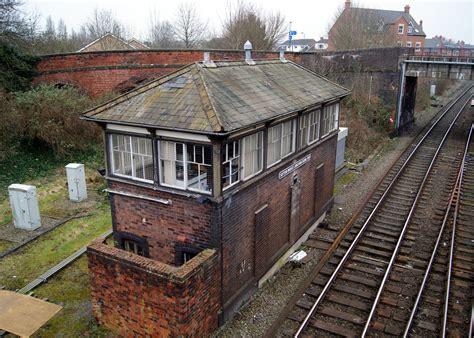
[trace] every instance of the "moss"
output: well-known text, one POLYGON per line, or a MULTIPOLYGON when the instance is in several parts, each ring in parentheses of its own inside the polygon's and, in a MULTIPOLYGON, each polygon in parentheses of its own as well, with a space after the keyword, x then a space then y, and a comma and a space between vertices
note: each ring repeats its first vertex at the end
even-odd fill
POLYGON ((82 247, 88 244, 94 239, 109 229, 111 224, 110 211, 104 206, 98 205, 92 216, 79 219, 72 220, 64 224, 47 234, 30 243, 26 246, 15 253, 6 257, 0 261, 0 285, 4 285, 8 288, 13 290, 22 287, 41 274, 82 247))
POLYGON ((90 298, 90 287, 87 264, 87 259, 84 255, 75 262, 59 273, 46 283, 35 290, 35 295, 40 298, 48 298, 48 301, 61 305, 63 309, 34 335, 36 337, 55 337, 53 336, 70 337, 88 336, 99 337, 106 337, 112 335, 104 328, 99 326, 92 316, 90 298))
POLYGON ((357 173, 353 171, 349 171, 343 175, 339 178, 335 184, 334 189, 334 195, 336 195, 347 185, 356 179, 358 175, 357 174, 357 173))
POLYGON ((1 240, 0 238, 0 253, 1 253, 13 247, 18 244, 13 242, 5 240, 1 240))

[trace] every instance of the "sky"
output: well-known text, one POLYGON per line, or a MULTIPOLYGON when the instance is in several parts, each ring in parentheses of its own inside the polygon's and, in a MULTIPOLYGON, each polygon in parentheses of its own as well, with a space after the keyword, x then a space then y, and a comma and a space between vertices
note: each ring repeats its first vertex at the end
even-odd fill
MULTIPOLYGON (((180 2, 190 2, 195 3, 202 18, 208 21, 210 26, 217 34, 225 16, 228 0, 177 0, 173 1, 133 0, 24 0, 26 12, 34 12, 40 15, 42 23, 49 15, 56 23, 61 17, 65 22, 68 28, 77 30, 92 14, 95 8, 112 10, 113 15, 130 29, 134 37, 141 39, 146 39, 149 24, 150 13, 156 12, 159 19, 171 21, 180 2)), ((437 35, 441 35, 457 40, 463 40, 468 43, 474 44, 474 0, 401 0, 356 0, 361 7, 402 11, 406 3, 411 6, 410 12, 416 21, 423 20, 423 27, 428 38, 437 35)), ((344 4, 344 0, 312 0, 308 1, 270 0, 254 0, 249 2, 266 11, 280 11, 291 24, 291 29, 298 32, 297 38, 313 38, 317 40, 321 37, 327 37, 328 27, 333 20, 335 14, 344 4)))

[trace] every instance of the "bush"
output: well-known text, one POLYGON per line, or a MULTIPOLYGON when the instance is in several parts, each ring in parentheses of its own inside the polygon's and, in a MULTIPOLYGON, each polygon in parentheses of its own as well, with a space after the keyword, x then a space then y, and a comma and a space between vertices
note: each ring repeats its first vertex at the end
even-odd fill
POLYGON ((51 149, 58 157, 65 157, 77 151, 86 150, 91 144, 100 142, 100 129, 92 123, 80 120, 80 115, 88 108, 94 105, 94 101, 73 88, 68 87, 59 89, 52 86, 42 85, 27 91, 17 93, 8 97, 4 96, 3 100, 8 106, 7 110, 2 107, 0 121, 3 125, 1 132, 6 136, 2 138, 3 148, 18 144, 35 148, 44 147, 51 149))
POLYGON ((35 68, 38 58, 28 55, 19 53, 18 51, 4 43, 0 43, 0 91, 7 92, 22 90, 25 90, 29 88, 33 77, 37 72, 35 68))

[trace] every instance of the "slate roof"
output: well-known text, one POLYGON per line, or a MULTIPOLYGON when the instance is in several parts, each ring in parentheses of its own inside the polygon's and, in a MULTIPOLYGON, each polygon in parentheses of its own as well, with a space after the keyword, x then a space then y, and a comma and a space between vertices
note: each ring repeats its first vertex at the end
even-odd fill
POLYGON ((403 17, 407 22, 412 24, 413 28, 413 32, 407 35, 414 36, 426 36, 422 28, 410 14, 404 11, 384 10, 380 9, 358 8, 353 7, 344 10, 359 11, 364 13, 373 18, 382 19, 385 25, 390 24, 396 23, 400 17, 403 17))
POLYGON ((254 66, 242 61, 226 62, 216 62, 209 66, 200 62, 193 63, 173 73, 149 83, 87 112, 83 115, 84 119, 99 122, 107 122, 167 129, 173 129, 211 134, 232 132, 252 125, 307 108, 313 105, 348 95, 349 90, 290 61, 255 61, 254 66))
MULTIPOLYGON (((291 41, 291 45, 306 45, 311 47, 312 46, 316 43, 316 40, 312 39, 294 39, 291 41)), ((279 46, 290 45, 290 41, 288 40, 285 41, 285 42, 279 46)))

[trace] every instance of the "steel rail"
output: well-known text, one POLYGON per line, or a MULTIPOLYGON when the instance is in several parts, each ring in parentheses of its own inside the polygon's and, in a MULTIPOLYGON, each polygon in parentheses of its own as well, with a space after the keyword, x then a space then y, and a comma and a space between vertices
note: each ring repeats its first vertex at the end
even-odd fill
MULTIPOLYGON (((444 338, 446 337, 446 330, 448 318, 449 301, 450 293, 450 287, 452 275, 452 270, 454 251, 456 232, 457 218, 459 207, 460 198, 458 198, 456 202, 453 218, 452 232, 451 237, 451 244, 449 256, 448 274, 446 282, 445 297, 444 305, 443 318, 441 329, 441 337, 444 338)), ((464 174, 464 170, 465 162, 473 129, 473 126, 471 125, 468 142, 466 145, 460 171, 461 172, 460 187, 461 190, 462 179, 464 174)))
POLYGON ((382 195, 372 211, 366 220, 343 257, 330 277, 323 289, 296 332, 294 336, 295 338, 299 337, 302 332, 305 328, 317 307, 320 303, 347 259, 354 249, 367 227, 372 218, 382 204, 395 183, 421 145, 440 121, 447 113, 472 87, 470 84, 466 89, 459 94, 455 99, 451 101, 449 105, 445 107, 444 111, 433 123, 422 138, 417 144, 396 174, 382 195))
POLYGON ((408 228, 408 225, 411 220, 419 199, 421 197, 422 191, 434 164, 444 143, 457 120, 466 106, 469 101, 470 103, 470 97, 461 108, 454 118, 450 124, 443 137, 436 151, 426 172, 422 182, 420 186, 407 218, 405 222, 390 260, 379 288, 368 317, 361 336, 362 338, 366 336, 368 330, 380 298, 384 288, 392 269, 394 263, 397 256, 406 232, 408 228))
MULTIPOLYGON (((403 337, 405 338, 408 337, 410 329, 417 311, 427 281, 434 261, 436 257, 437 252, 442 239, 442 236, 454 203, 453 204, 456 194, 460 191, 461 187, 460 186, 463 175, 465 159, 472 132, 472 126, 471 128, 466 145, 466 146, 460 170, 456 179, 456 183, 454 188, 451 194, 447 209, 445 213, 441 227, 434 247, 428 265, 427 265, 423 280, 418 292, 417 297, 412 309, 410 316, 406 325, 403 337)), ((459 198, 455 204, 457 205, 459 202, 459 198)))

